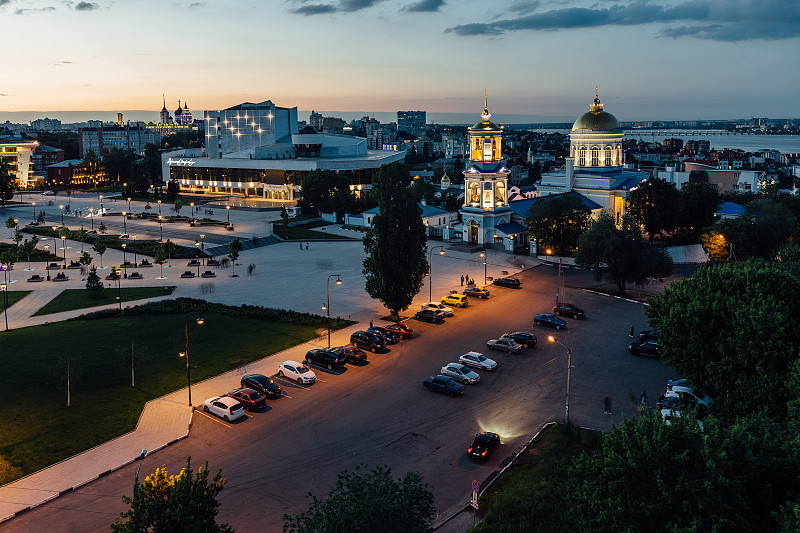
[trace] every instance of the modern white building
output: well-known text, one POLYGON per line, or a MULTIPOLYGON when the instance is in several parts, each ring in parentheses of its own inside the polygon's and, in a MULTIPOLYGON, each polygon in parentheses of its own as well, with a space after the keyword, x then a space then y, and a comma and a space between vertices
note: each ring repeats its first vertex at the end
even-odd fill
POLYGON ((708 183, 721 192, 759 192, 767 182, 765 171, 747 170, 721 170, 716 167, 696 162, 684 162, 685 171, 679 171, 674 167, 668 167, 657 172, 658 177, 674 184, 680 190, 686 183, 695 182, 708 183))
POLYGON ((0 157, 6 162, 18 188, 22 189, 26 189, 33 186, 35 182, 34 169, 32 162, 32 157, 34 152, 39 145, 37 141, 29 139, 23 139, 16 137, 0 137, 0 157))

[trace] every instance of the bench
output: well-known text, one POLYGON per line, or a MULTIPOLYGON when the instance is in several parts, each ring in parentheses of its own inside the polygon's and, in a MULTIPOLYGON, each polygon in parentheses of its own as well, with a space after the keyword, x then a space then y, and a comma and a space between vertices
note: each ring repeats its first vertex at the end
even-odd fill
POLYGON ((187 266, 197 266, 201 263, 197 259, 193 259, 187 263, 187 266))
POLYGON ((139 265, 139 267, 152 267, 152 263, 151 263, 146 259, 142 259, 142 260, 139 265))
POLYGON ((26 280, 29 282, 41 282, 45 279, 43 277, 37 274, 33 275, 26 280))
POLYGON ((134 272, 129 275, 129 279, 143 279, 143 277, 140 273, 136 272, 134 272))
POLYGON ((53 279, 53 281, 68 281, 69 279, 70 278, 63 273, 58 273, 53 279))
POLYGON ((201 276, 203 278, 212 278, 216 277, 216 274, 214 272, 206 270, 201 276))
POLYGON ((195 274, 193 272, 189 271, 185 271, 184 273, 179 276, 182 278, 194 278, 195 276, 195 274))
POLYGON ((46 268, 46 270, 58 270, 60 269, 60 265, 57 263, 50 263, 46 268))
POLYGON ((71 261, 68 267, 66 268, 71 269, 79 269, 83 266, 80 263, 75 261, 71 261))
POLYGON ((220 262, 218 260, 211 258, 206 261, 207 266, 219 266, 220 264, 220 262))

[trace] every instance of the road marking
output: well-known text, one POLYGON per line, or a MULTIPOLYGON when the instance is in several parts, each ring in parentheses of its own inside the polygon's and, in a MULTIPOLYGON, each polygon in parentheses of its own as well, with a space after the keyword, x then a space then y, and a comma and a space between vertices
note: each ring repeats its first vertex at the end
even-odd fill
POLYGON ((560 358, 558 357, 556 357, 546 362, 545 365, 548 365, 554 362, 560 358))
MULTIPOLYGON (((284 382, 293 384, 300 388, 304 389, 308 389, 308 387, 304 385, 300 384, 296 381, 288 378, 284 376, 275 376, 275 378, 283 380, 284 382)), ((319 381, 319 379, 316 380, 319 381)))
POLYGON ((211 420, 220 424, 228 428, 228 429, 232 429, 232 426, 219 419, 219 418, 209 413, 207 413, 201 408, 199 411, 199 413, 205 416, 211 420))

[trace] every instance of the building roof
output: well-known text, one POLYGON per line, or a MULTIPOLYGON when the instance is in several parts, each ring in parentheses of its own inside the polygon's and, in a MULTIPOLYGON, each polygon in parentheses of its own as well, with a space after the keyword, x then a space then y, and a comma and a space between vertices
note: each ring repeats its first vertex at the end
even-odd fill
POLYGON ((630 190, 643 181, 645 181, 647 178, 643 176, 638 176, 636 177, 631 177, 625 180, 616 186, 615 185, 614 190, 630 190))
POLYGON ((509 203, 509 206, 514 213, 524 218, 533 203, 549 196, 573 195, 580 199, 590 210, 602 209, 602 206, 580 194, 574 191, 569 192, 543 196, 536 198, 520 200, 509 203))
POLYGON ((586 130, 602 132, 609 132, 621 129, 620 123, 615 116, 603 110, 603 105, 600 101, 596 91, 596 97, 590 107, 590 110, 579 117, 574 123, 571 131, 576 132, 582 130, 586 130))
POLYGON ((521 224, 514 222, 506 223, 498 224, 494 229, 507 235, 518 234, 523 232, 524 228, 521 224))
POLYGON ((745 211, 744 207, 739 204, 732 202, 725 201, 719 207, 716 214, 722 216, 738 216, 743 215, 745 211))
POLYGON ((71 160, 66 160, 53 164, 47 166, 46 168, 52 168, 71 167, 69 166, 75 167, 80 166, 83 160, 79 159, 69 159, 71 160))

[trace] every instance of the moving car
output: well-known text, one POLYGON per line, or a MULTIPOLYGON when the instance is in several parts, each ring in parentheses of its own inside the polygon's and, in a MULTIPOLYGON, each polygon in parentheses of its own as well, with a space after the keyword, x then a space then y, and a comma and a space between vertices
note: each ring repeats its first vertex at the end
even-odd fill
POLYGON ((375 335, 362 331, 355 331, 350 338, 350 344, 362 349, 366 349, 371 351, 374 353, 380 351, 384 351, 386 348, 386 344, 385 340, 375 335))
POLYGON ((509 277, 498 278, 494 279, 492 283, 495 285, 511 288, 520 288, 520 282, 517 278, 509 277))
POLYGON ((482 432, 484 433, 477 434, 472 445, 468 448, 467 452, 470 458, 477 460, 487 460, 496 449, 499 448, 500 442, 500 437, 497 433, 489 432, 482 432))
POLYGON ((448 305, 452 305, 456 307, 463 308, 469 306, 468 298, 464 295, 455 294, 451 294, 442 298, 441 303, 448 305))
POLYGON ((538 326, 543 325, 553 327, 558 330, 566 327, 566 322, 553 314, 549 313, 543 313, 534 315, 534 324, 538 326))
POLYGON ((496 368, 497 364, 494 360, 490 359, 478 352, 471 351, 459 357, 459 362, 465 365, 490 371, 496 368))
POLYGON ((246 410, 255 411, 261 409, 266 405, 265 397, 257 392, 256 390, 248 388, 239 388, 227 392, 225 396, 232 398, 242 404, 246 410))
POLYGON ((316 376, 314 372, 306 366, 295 361, 287 360, 279 365, 278 371, 278 375, 298 382, 298 384, 313 384, 316 380, 316 376))
POLYGON ((341 346, 343 347, 334 348, 335 351, 344 355, 349 363, 354 364, 363 364, 367 362, 367 354, 355 346, 341 346))
POLYGON ((405 324, 400 323, 391 324, 383 327, 384 329, 395 337, 403 339, 411 338, 413 335, 413 329, 405 324))
POLYGON ((481 298, 484 299, 488 298, 490 294, 488 290, 478 287, 467 287, 462 291, 464 295, 481 298))
POLYGON ((505 351, 509 353, 515 353, 520 352, 521 346, 512 339, 507 337, 501 337, 497 339, 491 339, 486 343, 489 348, 505 351))
POLYGON ((444 318, 441 313, 436 310, 428 309, 423 309, 415 313, 414 318, 418 320, 433 323, 444 323, 444 318))
POLYGON ((639 341, 644 342, 652 340, 654 341, 658 340, 658 336, 661 330, 655 329, 649 330, 644 330, 638 333, 639 341))
POLYGON ((232 398, 226 396, 209 398, 203 402, 203 410, 204 412, 213 414, 227 421, 235 420, 245 415, 243 406, 240 402, 232 398))
POLYGON ((518 344, 524 348, 536 346, 537 342, 537 337, 532 333, 521 331, 515 331, 517 332, 507 333, 503 334, 502 337, 511 338, 518 344))
POLYGON ((632 354, 639 355, 646 355, 652 357, 659 357, 660 345, 655 341, 647 341, 645 342, 633 342, 629 344, 628 349, 632 354))
POLYGON ((379 338, 384 340, 386 344, 395 344, 400 341, 394 336, 382 327, 378 326, 372 326, 365 331, 368 333, 376 336, 379 338))
POLYGON ((441 374, 447 376, 451 377, 457 381, 466 384, 472 384, 477 383, 480 379, 479 375, 462 364, 458 363, 450 363, 441 368, 441 374))
POLYGON ((440 375, 428 378, 423 382, 423 386, 434 392, 440 392, 455 396, 463 394, 466 386, 457 383, 450 377, 440 375))
POLYGON ((249 388, 268 398, 272 399, 281 397, 282 391, 280 385, 274 382, 271 378, 261 374, 247 374, 241 378, 240 383, 242 388, 249 388))
POLYGON ((313 349, 308 351, 305 357, 305 362, 310 363, 314 363, 326 367, 330 370, 336 368, 341 368, 346 362, 347 358, 343 353, 339 353, 333 350, 325 349, 313 349))
POLYGON ((446 306, 445 304, 437 302, 427 302, 420 307, 423 309, 432 309, 441 311, 445 317, 454 316, 454 312, 452 308, 446 306))
POLYGON ((585 318, 585 314, 584 310, 578 307, 573 304, 567 303, 559 303, 554 307, 553 314, 561 316, 569 316, 575 319, 585 318))

